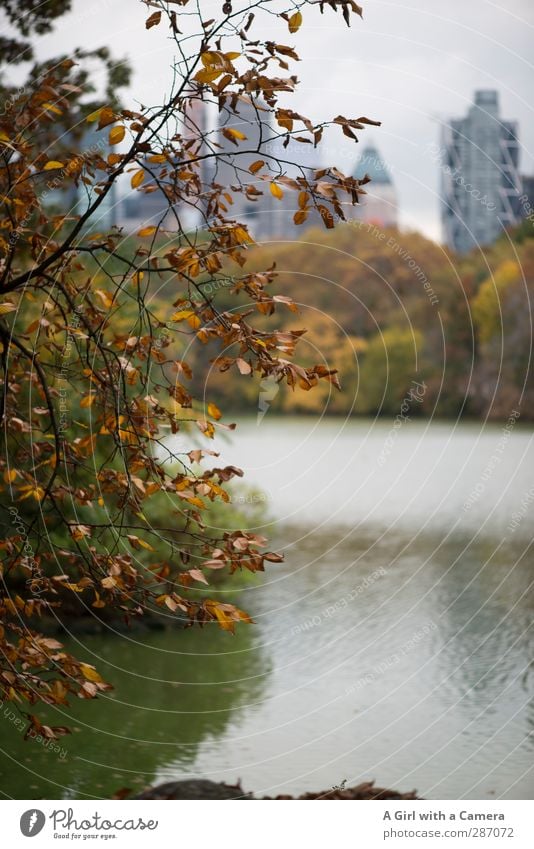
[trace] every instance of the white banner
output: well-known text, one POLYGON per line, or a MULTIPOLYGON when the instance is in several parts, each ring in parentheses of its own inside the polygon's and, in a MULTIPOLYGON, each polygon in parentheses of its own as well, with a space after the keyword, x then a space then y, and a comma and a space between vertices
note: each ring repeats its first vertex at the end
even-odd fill
POLYGON ((41 849, 75 843, 82 845, 165 849, 183 846, 228 849, 249 844, 256 849, 293 846, 314 849, 350 847, 370 849, 377 847, 459 847, 509 847, 513 849, 533 849, 532 804, 526 801, 355 801, 349 804, 328 800, 328 805, 318 800, 296 805, 286 802, 240 805, 237 812, 232 801, 13 801, 2 801, 2 845, 9 849, 28 846, 41 849))

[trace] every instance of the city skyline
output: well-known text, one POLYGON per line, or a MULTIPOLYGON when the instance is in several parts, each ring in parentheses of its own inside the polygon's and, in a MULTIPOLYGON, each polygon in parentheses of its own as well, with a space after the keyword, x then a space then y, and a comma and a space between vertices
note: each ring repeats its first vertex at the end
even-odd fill
MULTIPOLYGON (((360 133, 360 146, 340 138, 338 133, 330 133, 324 142, 323 157, 351 172, 363 147, 369 142, 378 146, 398 189, 402 229, 417 229, 437 240, 441 238, 439 174, 428 152, 429 145, 439 142, 441 126, 455 116, 465 114, 475 89, 499 88, 503 114, 518 121, 521 128, 521 174, 534 173, 534 123, 532 115, 529 56, 534 20, 531 0, 514 0, 502 8, 489 0, 472 0, 471 4, 450 0, 446 10, 429 10, 426 0, 413 0, 408 9, 386 0, 375 0, 364 5, 364 19, 349 29, 328 9, 323 16, 307 12, 306 27, 294 35, 273 25, 273 36, 296 46, 303 60, 298 67, 299 85, 294 106, 320 120, 338 114, 367 115, 382 121, 382 127, 360 133)), ((99 46, 106 41, 101 25, 102 14, 106 16, 110 31, 116 33, 114 52, 117 57, 129 56, 135 69, 129 95, 139 102, 153 102, 168 86, 173 55, 172 42, 160 39, 154 30, 145 31, 146 8, 123 0, 102 0, 91 9, 80 0, 73 0, 73 11, 63 18, 61 31, 35 39, 39 58, 57 54, 65 43, 99 46)), ((23 69, 18 69, 12 76, 23 78, 23 69)))

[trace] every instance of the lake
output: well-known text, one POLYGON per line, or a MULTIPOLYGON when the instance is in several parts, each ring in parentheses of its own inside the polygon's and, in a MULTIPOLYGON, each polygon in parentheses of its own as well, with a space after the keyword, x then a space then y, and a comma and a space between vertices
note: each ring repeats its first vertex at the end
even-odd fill
POLYGON ((233 782, 238 778, 255 794, 297 793, 375 778, 378 785, 404 791, 414 789, 427 798, 533 798, 533 599, 534 433, 512 419, 501 424, 407 421, 395 429, 391 421, 285 418, 267 414, 262 420, 244 419, 231 439, 218 446, 224 462, 241 466, 252 489, 235 494, 241 508, 265 506, 267 516, 257 530, 271 538, 270 547, 285 554, 285 564, 271 564, 263 576, 213 591, 251 612, 256 624, 242 627, 234 638, 211 626, 202 631, 133 631, 126 635, 72 635, 67 642, 117 686, 96 701, 75 703, 74 718, 55 714, 54 721, 74 725, 73 734, 57 742, 58 752, 32 741, 24 743, 4 705, 0 727, 4 788, 16 798, 63 798, 106 797, 122 787, 138 789, 157 782, 195 775, 233 782))

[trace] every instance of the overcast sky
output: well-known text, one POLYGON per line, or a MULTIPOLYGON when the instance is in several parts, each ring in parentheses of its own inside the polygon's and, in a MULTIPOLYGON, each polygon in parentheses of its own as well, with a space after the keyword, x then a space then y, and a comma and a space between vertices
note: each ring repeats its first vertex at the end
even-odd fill
MULTIPOLYGON (((534 68, 530 60, 534 55, 534 0, 446 0, 359 0, 365 9, 363 22, 355 18, 350 30, 343 25, 340 17, 327 9, 323 17, 318 10, 305 11, 303 28, 293 37, 285 30, 284 43, 295 44, 303 60, 297 68, 301 86, 292 106, 318 120, 341 113, 355 117, 362 114, 382 120, 383 127, 362 133, 361 142, 367 137, 380 148, 398 189, 402 227, 421 230, 433 238, 440 238, 438 167, 428 153, 429 142, 438 142, 440 122, 465 114, 476 88, 496 88, 500 92, 502 118, 519 120, 523 173, 534 172, 534 123, 533 116, 534 68)), ((39 39, 38 53, 43 58, 69 49, 69 45, 94 46, 109 44, 117 56, 129 54, 135 70, 131 94, 144 103, 153 104, 165 88, 173 53, 162 26, 145 31, 146 8, 135 0, 73 0, 73 12, 61 20, 57 33, 39 39)), ((324 157, 348 170, 359 149, 348 141, 335 150, 325 150, 324 157)), ((207 19, 219 11, 221 2, 200 2, 207 19)))

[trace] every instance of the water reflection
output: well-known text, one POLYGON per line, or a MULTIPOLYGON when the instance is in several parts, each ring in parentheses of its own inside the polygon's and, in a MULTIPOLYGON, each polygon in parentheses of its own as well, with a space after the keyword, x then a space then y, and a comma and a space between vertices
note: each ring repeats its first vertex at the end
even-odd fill
POLYGON ((371 779, 404 791, 414 787, 429 798, 532 798, 533 687, 532 670, 533 555, 528 514, 510 531, 510 519, 532 482, 533 435, 516 425, 503 457, 475 500, 469 501, 502 435, 499 427, 412 424, 401 432, 383 468, 377 469, 375 460, 388 428, 380 424, 323 422, 306 424, 264 419, 260 430, 250 422, 241 429, 238 452, 229 444, 221 461, 244 465, 250 482, 266 489, 273 518, 267 529, 276 549, 286 551, 287 564, 273 565, 235 601, 253 614, 256 624, 232 638, 212 628, 199 632, 164 632, 123 638, 89 637, 82 640, 87 659, 107 671, 118 687, 112 697, 75 705, 77 730, 64 760, 32 744, 27 747, 5 719, 0 725, 0 738, 10 757, 2 765, 4 785, 13 796, 109 795, 121 786, 134 787, 191 774, 242 783, 257 793, 300 792, 371 779))
MULTIPOLYGON (((269 672, 268 660, 254 644, 254 631, 242 628, 234 639, 214 628, 206 627, 202 633, 173 630, 114 636, 86 636, 67 641, 67 646, 90 662, 97 663, 102 675, 115 684, 115 690, 91 702, 77 701, 67 721, 76 730, 58 743, 63 752, 54 752, 35 742, 25 743, 9 721, 0 722, 0 745, 4 751, 0 776, 4 788, 15 798, 72 798, 90 796, 109 797, 121 787, 145 787, 171 763, 185 773, 195 761, 199 745, 223 734, 234 713, 237 722, 246 705, 260 701, 269 672)), ((65 724, 66 717, 50 710, 49 716, 56 724, 65 724)))

